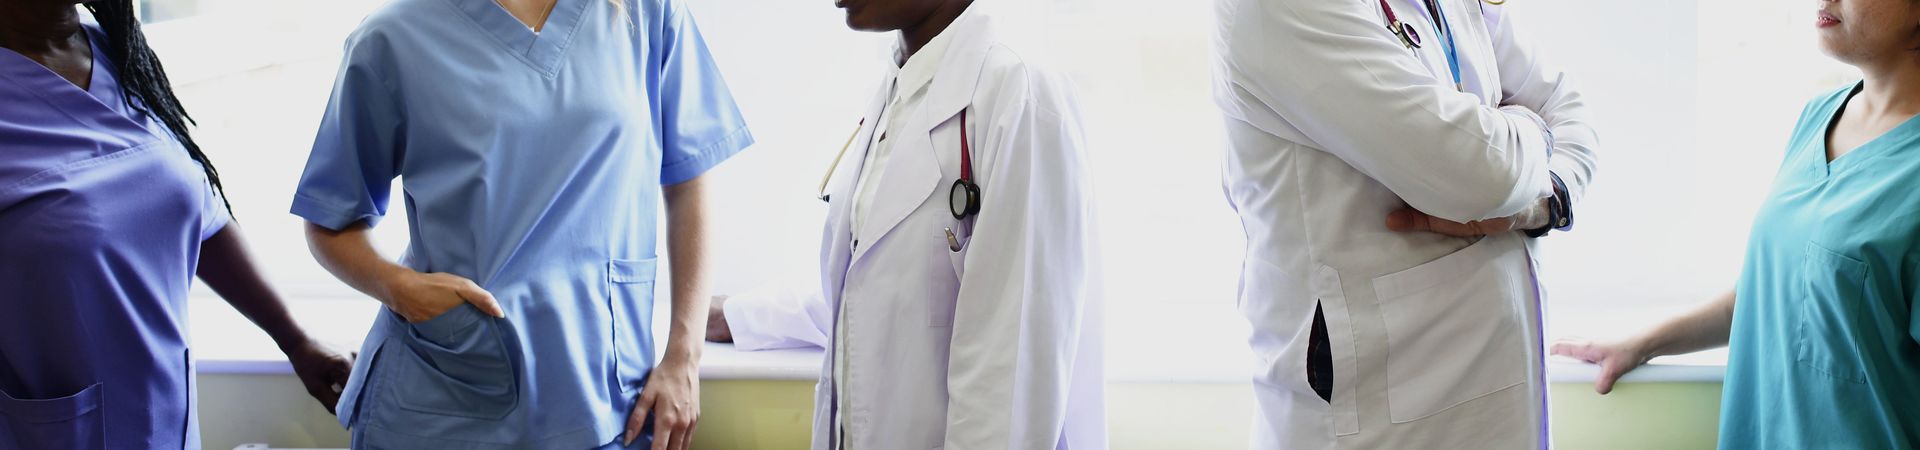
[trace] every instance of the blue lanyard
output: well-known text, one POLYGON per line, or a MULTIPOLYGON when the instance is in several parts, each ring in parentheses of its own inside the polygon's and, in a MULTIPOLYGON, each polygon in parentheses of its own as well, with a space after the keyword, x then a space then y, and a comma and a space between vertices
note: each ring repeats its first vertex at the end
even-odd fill
POLYGON ((1435 31, 1441 35, 1443 47, 1447 57, 1450 71, 1456 89, 1464 91, 1460 65, 1454 36, 1451 30, 1450 23, 1447 19, 1444 11, 1435 0, 1425 0, 1434 21, 1435 31))

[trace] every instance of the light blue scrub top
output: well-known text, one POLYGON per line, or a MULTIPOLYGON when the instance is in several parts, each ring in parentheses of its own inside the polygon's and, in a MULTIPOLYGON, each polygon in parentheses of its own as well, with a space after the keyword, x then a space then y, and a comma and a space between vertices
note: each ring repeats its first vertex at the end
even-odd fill
POLYGON ((387 211, 391 180, 401 179, 412 241, 402 263, 421 272, 443 272, 469 278, 495 295, 507 317, 493 320, 467 305, 412 326, 391 312, 382 314, 369 333, 338 412, 343 425, 354 430, 355 448, 436 449, 583 449, 604 446, 617 438, 655 358, 650 329, 662 186, 691 180, 753 141, 688 11, 676 0, 627 0, 628 16, 623 20, 605 0, 558 0, 541 33, 534 33, 491 0, 394 0, 366 19, 347 41, 345 58, 291 211, 320 227, 339 229, 359 221, 377 222, 387 211))
POLYGON ((1915 299, 1920 290, 1920 119, 1911 120, 1829 163, 1826 154, 1828 129, 1857 85, 1817 98, 1808 105, 1791 139, 1787 157, 1753 227, 1741 280, 1738 285, 1719 434, 1722 449, 1893 449, 1920 447, 1920 311, 1915 299))
POLYGON ((94 54, 90 87, 84 90, 32 60, 10 50, 0 49, 0 449, 200 449, 194 397, 194 366, 187 339, 187 296, 196 272, 202 242, 228 224, 227 212, 200 167, 160 121, 125 104, 114 65, 101 48, 107 37, 93 23, 84 23, 94 54))

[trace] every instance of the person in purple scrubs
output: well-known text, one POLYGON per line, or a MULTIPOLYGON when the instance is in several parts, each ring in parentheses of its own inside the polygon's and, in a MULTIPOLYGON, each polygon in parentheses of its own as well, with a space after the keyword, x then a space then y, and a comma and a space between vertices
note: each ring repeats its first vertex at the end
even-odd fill
POLYGON ((277 341, 310 394, 331 410, 351 368, 351 358, 314 342, 294 321, 247 254, 239 229, 232 224, 216 171, 186 130, 190 120, 171 90, 160 63, 144 41, 130 0, 85 2, 95 21, 84 21, 74 0, 0 0, 0 449, 199 449, 192 352, 188 340, 185 308, 192 277, 197 276, 277 341))

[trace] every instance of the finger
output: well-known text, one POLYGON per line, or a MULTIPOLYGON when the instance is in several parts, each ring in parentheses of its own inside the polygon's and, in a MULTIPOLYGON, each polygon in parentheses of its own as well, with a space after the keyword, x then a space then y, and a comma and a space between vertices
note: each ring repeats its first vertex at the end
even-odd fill
POLYGON ((341 394, 328 389, 329 390, 322 395, 321 402, 328 412, 333 413, 337 407, 341 394))
POLYGON ((1429 218, 1427 227, 1433 232, 1451 236, 1464 237, 1482 236, 1486 234, 1481 231, 1482 222, 1478 221, 1465 223, 1460 223, 1438 218, 1429 218))
POLYGON ((651 450, 669 450, 671 441, 678 435, 675 430, 668 423, 667 415, 664 410, 661 414, 656 414, 654 423, 651 450))
POLYGON ((1610 393, 1617 379, 1622 375, 1621 371, 1616 367, 1609 365, 1602 370, 1596 381, 1595 389, 1598 394, 1605 395, 1610 393))
POLYGON ((1393 212, 1388 215, 1386 224, 1389 230, 1399 232, 1409 232, 1426 231, 1430 229, 1429 224, 1430 216, 1411 208, 1404 208, 1393 212))
POLYGON ((641 395, 627 421, 623 445, 630 446, 637 438, 645 425, 645 421, 650 414, 653 401, 652 391, 647 391, 641 395))
POLYGON ((688 422, 683 433, 684 438, 683 441, 682 450, 690 450, 692 441, 694 440, 695 433, 698 423, 697 417, 688 422))
POLYGON ((473 304, 483 312, 498 318, 504 318, 504 312, 493 296, 488 292, 471 281, 465 281, 458 289, 458 294, 469 303, 473 304))
POLYGON ((1589 363, 1593 363, 1600 359, 1600 355, 1594 349, 1592 343, 1588 342, 1561 342, 1554 344, 1551 350, 1553 354, 1570 357, 1589 363))

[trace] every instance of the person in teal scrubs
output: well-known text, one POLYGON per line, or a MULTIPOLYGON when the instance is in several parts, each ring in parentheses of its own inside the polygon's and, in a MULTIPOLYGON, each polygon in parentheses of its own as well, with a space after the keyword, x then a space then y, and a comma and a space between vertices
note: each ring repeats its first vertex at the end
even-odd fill
POLYGON ((702 174, 753 142, 692 17, 681 0, 393 0, 367 18, 347 40, 344 60, 290 210, 309 222, 307 236, 316 258, 336 276, 387 306, 370 330, 337 412, 357 449, 590 449, 646 445, 656 450, 687 448, 699 414, 698 367, 707 307, 701 280, 702 174), (397 264, 378 255, 367 236, 396 196, 404 199, 411 245, 397 264), (652 327, 657 259, 663 250, 671 250, 672 314, 667 343, 657 348, 652 327), (664 225, 669 249, 654 240, 664 225), (389 189, 397 177, 404 189, 389 189))
POLYGON ((1814 20, 1827 53, 1862 70, 1864 80, 1813 99, 1801 116, 1772 189, 1753 226, 1742 274, 1735 291, 1640 335, 1617 342, 1561 342, 1553 351, 1603 365, 1597 391, 1607 393, 1619 376, 1651 358, 1727 345, 1730 351, 1723 392, 1719 448, 1727 449, 1819 448, 1884 449, 1920 448, 1920 261, 1920 111, 1920 0, 1842 0, 1823 2, 1814 20))

